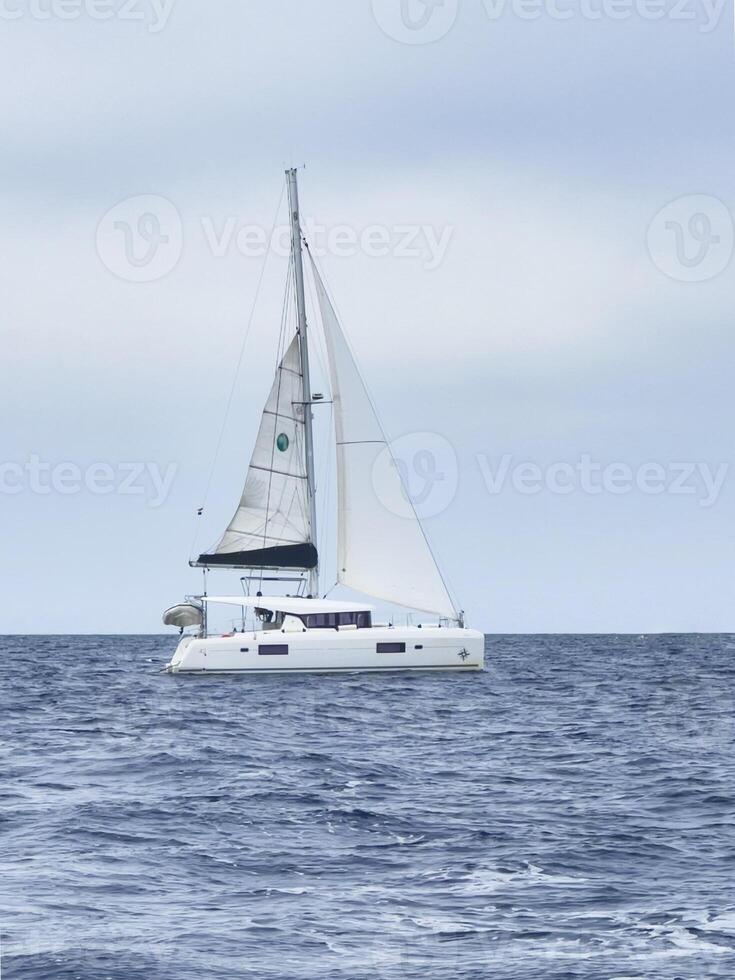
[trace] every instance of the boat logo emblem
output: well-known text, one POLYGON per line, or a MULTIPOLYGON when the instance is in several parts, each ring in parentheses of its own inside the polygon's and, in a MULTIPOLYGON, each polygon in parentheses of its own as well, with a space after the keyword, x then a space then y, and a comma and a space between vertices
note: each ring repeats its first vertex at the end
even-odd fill
POLYGON ((278 435, 276 442, 276 445, 279 451, 284 452, 288 449, 289 445, 289 438, 284 432, 278 435))
POLYGON ((464 662, 469 656, 469 655, 468 651, 464 648, 458 653, 458 655, 464 662))

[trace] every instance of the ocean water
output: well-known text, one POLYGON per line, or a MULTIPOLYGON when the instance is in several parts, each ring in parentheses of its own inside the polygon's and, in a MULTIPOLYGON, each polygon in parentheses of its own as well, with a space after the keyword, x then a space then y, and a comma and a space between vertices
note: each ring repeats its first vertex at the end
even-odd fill
POLYGON ((735 977, 735 636, 618 636, 490 637, 486 674, 176 678, 158 673, 176 643, 173 637, 11 637, 0 640, 2 663, 0 702, 0 935, 2 980, 207 980, 211 978, 387 978, 537 980, 667 980, 735 977))

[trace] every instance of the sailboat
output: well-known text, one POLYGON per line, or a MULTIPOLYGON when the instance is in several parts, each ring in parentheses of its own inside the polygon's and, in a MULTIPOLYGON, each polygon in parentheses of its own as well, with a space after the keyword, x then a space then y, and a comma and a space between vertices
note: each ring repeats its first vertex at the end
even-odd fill
POLYGON ((484 668, 484 635, 466 626, 463 612, 452 599, 397 466, 388 466, 377 495, 372 474, 379 456, 391 450, 317 265, 302 234, 296 169, 286 170, 291 234, 290 280, 295 290, 296 334, 286 341, 264 409, 239 505, 218 543, 189 564, 204 570, 205 590, 164 612, 163 624, 180 628, 181 638, 165 670, 177 674, 385 671, 476 671, 484 668), (394 616, 382 624, 375 621, 375 605, 363 600, 334 599, 320 593, 320 556, 318 551, 313 408, 324 401, 322 394, 312 394, 305 289, 304 254, 314 283, 326 351, 333 416, 337 479, 337 583, 368 598, 435 617, 429 622, 399 624, 394 616), (240 577, 241 595, 208 595, 206 587, 208 570, 227 569, 248 572, 240 577), (236 613, 235 627, 223 633, 208 628, 218 607, 236 613), (296 583, 296 594, 263 595, 263 585, 296 583), (400 504, 391 506, 386 494, 400 504))

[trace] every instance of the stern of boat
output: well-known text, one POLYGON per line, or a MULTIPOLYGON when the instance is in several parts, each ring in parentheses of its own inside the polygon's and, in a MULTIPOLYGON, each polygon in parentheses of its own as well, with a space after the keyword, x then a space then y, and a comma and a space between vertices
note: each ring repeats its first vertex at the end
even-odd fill
POLYGON ((189 647, 196 637, 192 636, 183 636, 177 646, 171 659, 164 668, 164 671, 168 673, 177 673, 182 667, 186 653, 189 647))

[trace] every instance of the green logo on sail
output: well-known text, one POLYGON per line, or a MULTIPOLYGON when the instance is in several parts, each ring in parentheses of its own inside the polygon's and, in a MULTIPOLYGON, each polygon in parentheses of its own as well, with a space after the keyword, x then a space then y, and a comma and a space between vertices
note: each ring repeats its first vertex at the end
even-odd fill
POLYGON ((276 442, 276 445, 279 451, 284 452, 288 449, 289 445, 289 438, 284 432, 278 435, 276 442))

